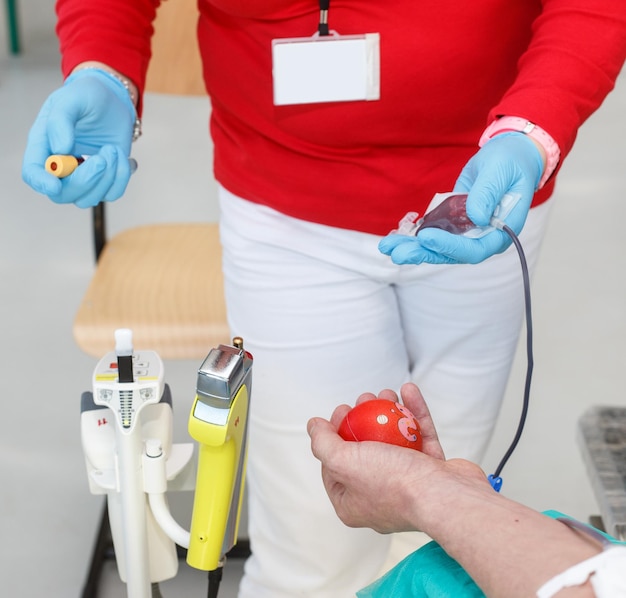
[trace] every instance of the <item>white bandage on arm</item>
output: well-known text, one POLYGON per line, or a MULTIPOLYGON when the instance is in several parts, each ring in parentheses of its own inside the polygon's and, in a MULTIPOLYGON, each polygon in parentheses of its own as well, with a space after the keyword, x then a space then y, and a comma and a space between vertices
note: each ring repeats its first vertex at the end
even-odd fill
POLYGON ((596 555, 571 567, 545 583, 537 592, 537 598, 551 598, 564 588, 583 585, 589 578, 597 598, 626 598, 626 546, 612 544, 596 555))

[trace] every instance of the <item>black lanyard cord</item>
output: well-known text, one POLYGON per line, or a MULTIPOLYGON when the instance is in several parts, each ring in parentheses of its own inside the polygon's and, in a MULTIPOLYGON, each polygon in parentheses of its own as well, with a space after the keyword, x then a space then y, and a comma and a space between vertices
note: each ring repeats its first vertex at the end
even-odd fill
POLYGON ((320 20, 318 30, 320 36, 329 36, 328 16, 330 0, 319 0, 320 12, 320 20))

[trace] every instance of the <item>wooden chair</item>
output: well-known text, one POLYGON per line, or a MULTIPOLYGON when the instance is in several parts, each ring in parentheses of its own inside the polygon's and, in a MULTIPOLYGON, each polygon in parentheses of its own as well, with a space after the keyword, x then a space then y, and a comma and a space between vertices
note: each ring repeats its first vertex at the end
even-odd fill
MULTIPOLYGON (((75 318, 73 332, 78 346, 89 355, 100 357, 110 350, 115 328, 132 328, 135 347, 156 350, 163 359, 202 359, 214 345, 230 342, 226 316, 221 266, 221 255, 217 223, 182 223, 145 225, 123 231, 110 239, 106 238, 105 204, 100 204, 93 212, 93 227, 97 266, 75 318)), ((195 31, 197 12, 194 0, 167 0, 159 9, 153 41, 153 55, 147 79, 146 91, 185 95, 205 95, 201 75, 201 66, 195 31)))
MULTIPOLYGON (((99 358, 112 349, 115 328, 132 328, 134 345, 139 349, 156 350, 163 359, 197 359, 199 365, 210 349, 221 343, 229 344, 231 340, 226 318, 220 248, 217 223, 187 223, 153 224, 127 229, 108 239, 106 233, 105 203, 93 209, 93 230, 96 260, 95 270, 75 317, 73 331, 78 346, 89 355, 99 358)), ((155 24, 155 32, 152 43, 153 55, 148 74, 146 91, 184 95, 205 95, 201 74, 201 65, 196 39, 197 10, 195 0, 168 0, 161 4, 155 24)), ((111 557, 113 548, 107 511, 105 503, 82 595, 86 598, 97 597, 99 580, 104 561, 111 557)), ((237 544, 238 556, 245 558, 250 553, 246 541, 237 544)))
MULTIPOLYGON (((112 349, 114 331, 118 328, 130 328, 133 332, 134 345, 138 348, 156 350, 163 359, 202 359, 213 346, 230 342, 229 331, 226 319, 218 227, 217 223, 181 223, 144 225, 123 231, 107 241, 103 241, 96 268, 76 315, 73 328, 74 337, 79 347, 89 355, 100 357, 112 349)), ((104 234, 104 209, 100 207, 93 213, 97 238, 104 234)))

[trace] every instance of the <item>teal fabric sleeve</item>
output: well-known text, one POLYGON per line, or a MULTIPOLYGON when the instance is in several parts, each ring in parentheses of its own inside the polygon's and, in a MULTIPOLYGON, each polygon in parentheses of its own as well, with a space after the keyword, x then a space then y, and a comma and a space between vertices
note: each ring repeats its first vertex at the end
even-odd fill
MULTIPOLYGON (((441 546, 432 540, 427 544, 404 559, 382 577, 357 593, 357 598, 481 598, 486 596, 458 562, 448 556, 441 546)), ((569 517, 557 511, 544 511, 544 515, 552 518, 569 517)), ((602 532, 609 541, 622 544, 618 540, 602 532)))
POLYGON ((367 587, 357 592, 358 598, 405 598, 449 598, 453 596, 457 598, 481 598, 485 595, 460 565, 453 559, 449 557, 440 545, 432 541, 407 557, 382 577, 367 587))

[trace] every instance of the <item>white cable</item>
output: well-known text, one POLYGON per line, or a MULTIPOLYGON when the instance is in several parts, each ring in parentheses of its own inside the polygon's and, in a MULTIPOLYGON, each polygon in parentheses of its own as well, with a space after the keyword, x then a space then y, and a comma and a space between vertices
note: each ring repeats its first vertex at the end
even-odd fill
POLYGON ((165 494, 148 494, 149 500, 149 505, 155 519, 166 535, 178 545, 184 548, 188 548, 190 541, 190 533, 179 525, 175 520, 171 514, 165 499, 165 494))

